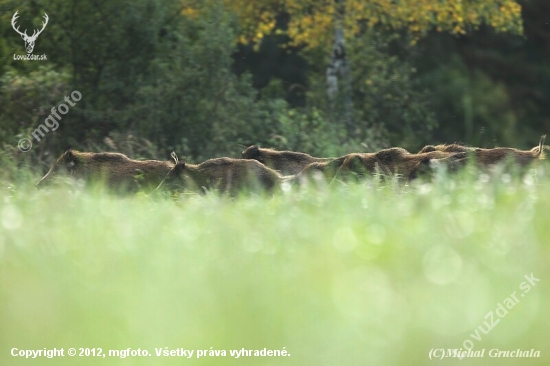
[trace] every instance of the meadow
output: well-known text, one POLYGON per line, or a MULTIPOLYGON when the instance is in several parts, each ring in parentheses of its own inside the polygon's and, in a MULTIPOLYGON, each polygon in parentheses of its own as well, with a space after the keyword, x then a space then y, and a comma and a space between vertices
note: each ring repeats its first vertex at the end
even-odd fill
POLYGON ((522 177, 500 174, 488 175, 466 171, 452 178, 441 172, 430 182, 417 182, 404 186, 394 181, 351 184, 311 185, 302 189, 287 186, 272 197, 246 195, 233 199, 212 194, 172 197, 144 195, 118 197, 91 190, 57 188, 37 191, 33 186, 40 178, 27 171, 17 184, 1 182, 0 202, 0 365, 415 365, 434 364, 457 365, 549 365, 548 340, 550 336, 550 164, 543 163, 522 177), (484 358, 449 358, 429 360, 432 349, 463 349, 471 344, 474 352, 485 349, 484 358), (13 350, 64 349, 64 357, 29 359, 10 355, 13 350), (540 350, 539 358, 490 358, 494 350, 540 350), (230 350, 286 350, 287 356, 231 356, 230 350), (109 350, 147 350, 152 356, 109 356, 109 350), (194 350, 193 356, 156 356, 157 350, 194 350), (99 350, 103 356, 79 356, 80 348, 99 350), (70 347, 78 351, 74 358, 66 354, 70 347), (198 350, 207 351, 197 359, 198 350))

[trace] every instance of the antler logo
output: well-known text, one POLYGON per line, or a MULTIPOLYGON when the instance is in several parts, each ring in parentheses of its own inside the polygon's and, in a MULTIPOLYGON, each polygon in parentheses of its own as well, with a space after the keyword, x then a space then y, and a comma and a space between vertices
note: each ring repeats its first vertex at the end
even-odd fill
POLYGON ((32 53, 34 48, 35 42, 38 36, 43 31, 47 24, 49 19, 47 14, 45 13, 43 25, 41 30, 34 30, 33 34, 30 36, 27 35, 26 30, 23 32, 19 31, 19 27, 16 28, 16 21, 18 17, 18 10, 12 17, 11 23, 13 28, 17 33, 21 35, 25 43, 25 47, 28 54, 32 53))

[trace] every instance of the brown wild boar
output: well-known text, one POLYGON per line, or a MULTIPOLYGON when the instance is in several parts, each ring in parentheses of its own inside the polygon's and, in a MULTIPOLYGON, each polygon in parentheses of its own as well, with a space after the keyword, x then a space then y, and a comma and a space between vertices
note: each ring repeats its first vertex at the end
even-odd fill
POLYGON ((81 180, 87 183, 103 183, 110 191, 121 192, 134 192, 140 189, 153 190, 162 180, 175 164, 169 161, 147 160, 143 161, 133 160, 120 153, 101 153, 79 152, 70 148, 60 157, 45 176, 36 184, 37 189, 48 185, 57 177, 63 176, 81 180))
POLYGON ((348 155, 340 168, 339 173, 346 177, 351 173, 359 177, 367 175, 373 175, 377 173, 387 176, 391 176, 396 175, 402 179, 408 180, 417 167, 419 163, 427 159, 439 159, 449 157, 455 154, 452 153, 439 151, 433 151, 416 154, 412 154, 406 150, 401 148, 388 148, 375 153, 357 153, 348 155))
POLYGON ((412 171, 409 176, 409 181, 413 180, 420 177, 426 177, 431 178, 435 170, 442 166, 445 166, 447 172, 456 172, 464 167, 467 161, 468 153, 464 152, 459 152, 451 155, 447 157, 441 158, 426 158, 419 162, 412 171))
POLYGON ((305 167, 312 163, 321 163, 333 160, 333 158, 317 158, 305 153, 290 151, 280 151, 272 149, 263 148, 253 145, 245 149, 241 154, 241 159, 252 159, 256 160, 270 168, 275 170, 284 175, 292 175, 300 173, 305 167))
POLYGON ((188 190, 196 192, 203 193, 207 190, 217 189, 221 193, 228 193, 233 196, 245 190, 250 190, 258 192, 271 192, 278 187, 286 178, 282 176, 274 170, 267 167, 256 160, 237 159, 227 158, 221 158, 211 159, 197 165, 183 162, 177 162, 167 175, 165 179, 158 186, 157 190, 167 190, 171 191, 178 190, 188 190))
POLYGON ((338 174, 340 168, 344 162, 347 156, 342 156, 344 157, 334 158, 324 162, 315 162, 308 165, 299 173, 295 175, 295 180, 301 183, 305 183, 308 179, 313 178, 323 178, 329 180, 334 179, 338 174))
MULTIPOLYGON (((424 147, 420 152, 432 151, 457 152, 466 153, 463 159, 458 161, 454 160, 451 161, 454 167, 452 170, 456 170, 457 167, 466 165, 470 158, 474 158, 477 164, 481 168, 486 168, 501 163, 509 162, 516 165, 520 168, 524 168, 536 160, 544 158, 545 140, 547 135, 542 135, 538 146, 526 151, 513 148, 498 147, 496 148, 480 148, 468 147, 456 144, 446 145, 439 145, 435 146, 429 145, 424 147)), ((449 163, 449 161, 442 161, 439 163, 449 163)))
POLYGON ((423 153, 437 151, 441 151, 453 153, 459 153, 463 152, 465 153, 473 151, 474 151, 478 148, 466 146, 458 144, 444 144, 442 145, 428 145, 422 148, 419 152, 419 153, 423 153))

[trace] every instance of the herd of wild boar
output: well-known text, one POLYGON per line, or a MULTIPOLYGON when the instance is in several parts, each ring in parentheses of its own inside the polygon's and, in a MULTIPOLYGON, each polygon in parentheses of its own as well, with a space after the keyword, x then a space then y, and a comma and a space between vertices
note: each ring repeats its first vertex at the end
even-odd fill
POLYGON ((407 182, 423 175, 427 176, 438 166, 445 166, 449 172, 458 171, 469 163, 474 163, 482 170, 498 164, 508 164, 517 169, 524 169, 534 161, 543 158, 544 143, 546 135, 541 137, 539 145, 527 151, 504 147, 485 149, 454 144, 446 145, 427 145, 416 154, 399 147, 385 149, 374 153, 353 153, 335 158, 317 158, 301 152, 285 151, 263 148, 254 145, 247 148, 241 153, 241 159, 223 157, 208 160, 199 164, 192 164, 178 160, 176 154, 172 153, 172 161, 147 160, 143 161, 133 160, 120 153, 98 153, 80 152, 70 149, 63 153, 46 175, 35 185, 39 188, 47 185, 59 177, 68 177, 89 183, 96 182, 103 182, 109 190, 121 193, 135 192, 141 190, 150 192, 155 190, 204 192, 210 190, 235 195, 242 191, 272 192, 286 182, 299 184, 310 178, 325 179, 329 182, 337 178, 344 181, 371 177, 381 175, 395 177, 402 181, 407 182))

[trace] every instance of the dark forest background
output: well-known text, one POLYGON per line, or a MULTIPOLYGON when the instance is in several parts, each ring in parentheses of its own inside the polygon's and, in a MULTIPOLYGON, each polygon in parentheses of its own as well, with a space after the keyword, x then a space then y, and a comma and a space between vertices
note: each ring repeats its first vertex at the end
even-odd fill
MULTIPOLYGON (((400 146, 415 151, 428 143, 457 142, 486 147, 503 146, 530 148, 536 145, 541 134, 550 132, 550 4, 547 0, 521 0, 524 35, 498 33, 486 26, 461 37, 433 31, 413 45, 407 33, 374 27, 366 29, 346 44, 346 54, 351 66, 352 126, 341 108, 329 107, 325 74, 330 55, 321 51, 287 46, 288 38, 275 32, 256 46, 236 43, 240 25, 236 16, 221 4, 211 7, 199 17, 181 16, 181 3, 173 0, 102 1, 0 1, 0 142, 2 158, 29 164, 39 162, 44 168, 69 147, 82 150, 123 152, 134 158, 168 158, 171 151, 194 162, 218 156, 239 156, 243 145, 258 144, 262 146, 297 150, 320 156, 331 156, 357 151, 371 151, 390 146, 400 146), (17 149, 18 140, 29 136, 60 102, 75 89, 84 97, 61 119, 59 129, 50 132, 26 154, 17 149), (33 54, 47 54, 48 61, 14 61, 13 54, 25 54, 22 38, 11 28, 11 18, 18 9, 20 29, 38 27, 45 10, 51 20, 37 40, 33 54)), ((284 28, 285 19, 281 14, 277 27, 284 28)))

